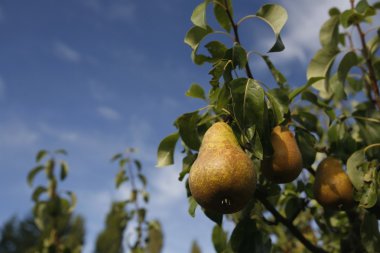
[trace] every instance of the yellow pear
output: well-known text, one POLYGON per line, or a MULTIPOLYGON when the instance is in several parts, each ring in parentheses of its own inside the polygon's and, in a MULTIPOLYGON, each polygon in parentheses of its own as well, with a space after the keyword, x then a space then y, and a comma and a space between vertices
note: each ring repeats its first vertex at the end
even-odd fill
POLYGON ((314 194, 315 198, 323 207, 334 208, 341 208, 345 209, 351 207, 353 204, 353 187, 351 182, 349 178, 342 168, 342 163, 337 159, 332 157, 328 157, 319 164, 316 172, 314 186, 314 194))
POLYGON ((249 156, 242 150, 232 130, 229 125, 223 122, 216 122, 206 132, 202 141, 198 156, 191 168, 189 178, 189 185, 192 195, 199 204, 207 210, 213 211, 219 213, 233 213, 242 210, 254 193, 256 185, 256 174, 253 163, 249 156))
POLYGON ((263 173, 267 178, 276 183, 288 183, 292 181, 298 177, 302 170, 303 164, 302 160, 302 156, 294 136, 290 130, 286 127, 281 126, 277 126, 272 130, 271 137, 271 142, 274 152, 272 157, 268 159, 264 159, 263 164, 263 173))

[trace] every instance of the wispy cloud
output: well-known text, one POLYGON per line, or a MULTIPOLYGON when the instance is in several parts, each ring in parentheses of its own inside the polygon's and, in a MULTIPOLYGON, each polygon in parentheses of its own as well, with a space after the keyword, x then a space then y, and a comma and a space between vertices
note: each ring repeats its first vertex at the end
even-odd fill
POLYGON ((133 21, 135 17, 136 7, 134 4, 130 3, 117 3, 119 4, 114 4, 109 7, 108 12, 107 14, 110 19, 119 20, 129 21, 133 21))
POLYGON ((17 121, 3 123, 0 126, 0 147, 9 148, 26 148, 35 145, 39 139, 39 135, 38 132, 30 128, 25 124, 21 122, 17 121))
POLYGON ((105 119, 110 120, 119 120, 121 117, 121 115, 115 110, 107 106, 99 106, 97 109, 98 114, 105 119))
POLYGON ((98 0, 82 0, 83 4, 91 10, 104 17, 107 19, 112 20, 123 21, 130 22, 135 20, 136 16, 136 5, 130 1, 113 1, 109 3, 105 3, 98 0))
POLYGON ((287 9, 289 16, 288 22, 283 33, 283 38, 286 48, 278 57, 276 55, 276 61, 288 62, 290 60, 297 60, 303 63, 309 61, 312 53, 314 53, 319 47, 319 30, 321 26, 328 18, 328 12, 329 8, 336 6, 341 8, 348 7, 349 2, 341 0, 337 1, 325 0, 314 1, 296 0, 288 1, 282 0, 283 6, 287 9))
POLYGON ((54 46, 54 51, 59 58, 66 61, 70 62, 77 63, 81 61, 82 57, 79 52, 74 49, 66 44, 60 41, 58 42, 56 42, 54 46))

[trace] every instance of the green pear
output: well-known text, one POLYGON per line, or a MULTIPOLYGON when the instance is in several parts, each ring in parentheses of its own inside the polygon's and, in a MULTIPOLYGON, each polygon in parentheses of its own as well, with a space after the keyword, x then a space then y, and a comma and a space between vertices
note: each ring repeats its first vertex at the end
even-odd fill
POLYGON ((332 157, 328 157, 319 164, 316 172, 314 186, 314 196, 318 203, 324 207, 336 209, 346 209, 351 207, 354 203, 353 198, 353 187, 351 182, 349 178, 342 168, 342 163, 337 159, 332 157))
POLYGON ((232 130, 229 125, 223 122, 217 122, 210 127, 204 135, 198 156, 191 168, 189 178, 189 185, 192 195, 199 204, 205 209, 219 213, 233 213, 239 211, 244 208, 253 195, 256 185, 256 174, 253 163, 249 156, 242 150, 232 130))

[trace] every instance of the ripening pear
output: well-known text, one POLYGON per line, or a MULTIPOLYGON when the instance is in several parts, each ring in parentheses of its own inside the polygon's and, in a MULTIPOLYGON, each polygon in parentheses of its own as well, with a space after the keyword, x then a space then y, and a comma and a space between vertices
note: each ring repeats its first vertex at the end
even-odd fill
POLYGON ((320 163, 318 167, 316 172, 314 185, 313 189, 315 198, 323 207, 334 208, 339 208, 347 209, 353 205, 353 187, 351 182, 349 178, 342 168, 342 164, 338 159, 331 157, 327 157, 320 163))
POLYGON ((202 141, 198 156, 191 168, 189 178, 189 185, 192 195, 199 204, 207 210, 213 211, 219 213, 232 213, 242 210, 253 195, 256 185, 256 174, 253 163, 249 156, 242 150, 232 130, 229 125, 223 122, 216 122, 206 132, 202 141))
POLYGON ((303 166, 302 156, 294 136, 290 130, 286 127, 282 126, 277 126, 272 130, 271 137, 271 142, 274 152, 272 157, 263 161, 263 173, 267 178, 275 183, 288 183, 292 181, 298 177, 302 170, 303 166))

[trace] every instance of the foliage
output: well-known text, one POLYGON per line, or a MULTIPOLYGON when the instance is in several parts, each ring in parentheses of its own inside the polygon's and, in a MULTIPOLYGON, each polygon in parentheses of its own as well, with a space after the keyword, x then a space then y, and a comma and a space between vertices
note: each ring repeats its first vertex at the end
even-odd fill
POLYGON ((83 220, 79 216, 73 220, 73 226, 83 229, 75 230, 68 232, 70 221, 72 218, 72 213, 76 204, 76 197, 74 193, 70 191, 61 192, 58 188, 58 182, 65 180, 68 174, 68 164, 63 160, 57 160, 55 156, 66 155, 66 150, 57 150, 51 153, 45 150, 37 152, 36 159, 37 166, 30 170, 27 179, 28 183, 32 188, 35 177, 44 171, 47 179, 47 186, 39 185, 35 187, 31 197, 34 202, 33 215, 35 224, 40 232, 39 239, 41 243, 35 248, 33 252, 43 252, 70 253, 81 252, 84 241, 83 220), (57 175, 57 169, 59 169, 59 178, 57 175))
MULTIPOLYGON (((258 186, 252 202, 241 212, 223 217, 237 224, 229 238, 221 227, 214 229, 212 237, 216 252, 290 252, 374 252, 380 248, 378 226, 374 225, 380 217, 379 185, 380 181, 380 122, 379 63, 380 29, 372 23, 379 9, 379 3, 370 4, 365 0, 358 1, 350 0, 351 8, 342 11, 336 8, 329 10, 329 18, 320 28, 320 40, 321 48, 313 57, 307 68, 307 82, 303 85, 291 85, 282 73, 275 67, 268 54, 253 52, 240 43, 239 29, 241 24, 251 19, 262 19, 274 32, 275 40, 269 52, 278 52, 284 49, 280 34, 287 20, 287 11, 278 4, 265 4, 254 14, 243 17, 235 22, 232 0, 204 0, 194 10, 191 17, 193 25, 185 36, 185 41, 192 49, 191 57, 196 65, 208 64, 210 68, 209 88, 206 92, 201 84, 192 84, 185 95, 205 101, 206 107, 179 116, 173 124, 178 130, 162 140, 158 148, 158 168, 172 164, 177 141, 181 140, 184 155, 183 166, 179 179, 185 180, 196 157, 205 131, 215 122, 224 121, 230 124, 241 145, 257 166, 258 186), (312 190, 316 165, 324 156, 333 156, 345 163, 347 173, 354 186, 355 207, 349 211, 324 209, 315 201, 312 190), (304 163, 304 171, 296 181, 279 186, 270 182, 261 173, 261 160, 272 156, 273 150, 270 140, 271 129, 277 125, 288 125, 294 130, 304 163), (257 53, 266 64, 276 84, 267 84, 255 78, 251 70, 249 55, 257 53), (210 34, 225 34, 232 41, 228 45, 216 40, 210 41, 210 34), (213 16, 219 27, 210 27, 208 8, 210 4, 214 11, 213 16), (204 45, 208 54, 199 53, 204 45), (278 226, 279 222, 287 228, 287 232, 278 226)), ((194 216, 197 205, 187 187, 189 200, 189 213, 194 216)), ((222 225, 223 216, 203 210, 212 221, 222 225)))
MULTIPOLYGON (((0 241, 0 252, 5 253, 17 253, 21 252, 28 253, 36 252, 37 246, 42 244, 41 237, 41 231, 37 227, 32 216, 28 214, 28 216, 21 220, 19 220, 15 217, 11 217, 8 221, 6 221, 1 230, 0 241)), ((84 219, 80 216, 72 216, 69 222, 68 227, 65 231, 64 237, 67 238, 65 241, 73 247, 82 244, 84 240, 84 219)))
POLYGON ((109 213, 106 219, 106 228, 98 235, 95 253, 119 253, 124 252, 123 241, 127 226, 133 227, 133 234, 126 234, 128 251, 138 253, 160 253, 163 245, 163 236, 160 223, 157 220, 147 221, 147 211, 145 207, 149 200, 149 194, 146 189, 147 185, 147 180, 142 171, 142 166, 140 161, 131 157, 135 151, 133 148, 129 148, 123 153, 119 153, 114 155, 110 161, 117 162, 119 166, 119 170, 115 178, 115 182, 116 188, 120 188, 124 184, 128 183, 129 198, 121 201, 113 202, 109 213))

